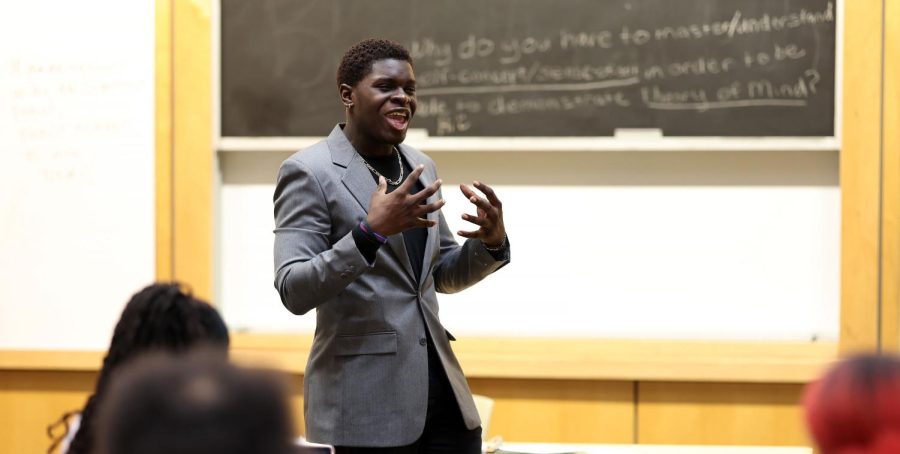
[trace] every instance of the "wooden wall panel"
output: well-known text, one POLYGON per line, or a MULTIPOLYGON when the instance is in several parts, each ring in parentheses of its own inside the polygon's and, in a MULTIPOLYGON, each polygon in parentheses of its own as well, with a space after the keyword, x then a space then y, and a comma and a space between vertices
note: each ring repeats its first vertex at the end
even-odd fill
POLYGON ((639 384, 637 400, 637 439, 639 443, 675 444, 778 445, 809 445, 799 403, 803 386, 794 384, 684 383, 662 382, 648 382, 639 384))
MULTIPOLYGON (((18 371, 2 370, 0 374, 0 453, 45 453, 52 442, 46 434, 47 426, 57 420, 63 413, 83 408, 87 398, 94 390, 97 372, 41 371, 18 371)), ((298 375, 292 375, 287 378, 291 391, 291 405, 297 434, 303 434, 303 378, 298 375)))
POLYGON ((843 77, 842 145, 840 155, 840 176, 842 196, 841 295, 841 316, 840 339, 842 353, 875 349, 879 343, 879 305, 881 286, 880 239, 881 177, 881 134, 882 64, 881 60, 882 40, 882 0, 852 0, 845 3, 845 19, 843 77))
POLYGON ((173 203, 172 168, 173 151, 172 142, 173 127, 172 46, 172 0, 156 0, 155 37, 156 42, 155 61, 155 122, 156 208, 156 280, 167 281, 173 279, 173 219, 172 215, 173 203))
POLYGON ((174 0, 172 23, 174 40, 172 44, 173 92, 172 122, 173 160, 172 176, 173 182, 173 277, 191 286, 196 296, 209 301, 213 295, 213 182, 214 164, 212 96, 212 63, 211 0, 174 0))
MULTIPOLYGON (((636 439, 641 443, 696 444, 804 445, 808 443, 800 419, 800 410, 796 404, 801 389, 801 385, 657 383, 640 383, 636 408, 633 382, 561 380, 471 379, 473 392, 490 396, 496 400, 489 435, 500 435, 510 441, 534 441, 600 443, 631 443, 636 439)), ((0 374, 0 445, 4 452, 44 452, 50 444, 44 429, 65 411, 80 408, 93 389, 96 372, 30 371, 5 371, 0 374)), ((290 377, 291 400, 297 434, 303 434, 303 417, 302 376, 293 373, 290 377)))
POLYGON ((632 382, 566 380, 469 379, 473 393, 485 395, 494 399, 495 403, 488 433, 489 436, 501 435, 507 441, 606 443, 630 443, 634 441, 633 420, 634 412, 632 382))
POLYGON ((87 398, 93 390, 97 372, 21 371, 5 371, 0 371, 0 451, 7 453, 45 453, 52 442, 46 433, 47 427, 58 419, 63 413, 76 409, 82 408, 87 398))
POLYGON ((885 350, 896 352, 900 351, 900 0, 885 0, 884 54, 883 140, 882 253, 882 273, 883 279, 882 294, 882 344, 885 350))
POLYGON ((297 435, 305 435, 305 425, 303 413, 303 406, 304 402, 303 395, 303 385, 304 381, 302 375, 292 374, 287 377, 287 381, 290 388, 290 400, 292 413, 295 426, 295 431, 297 435))

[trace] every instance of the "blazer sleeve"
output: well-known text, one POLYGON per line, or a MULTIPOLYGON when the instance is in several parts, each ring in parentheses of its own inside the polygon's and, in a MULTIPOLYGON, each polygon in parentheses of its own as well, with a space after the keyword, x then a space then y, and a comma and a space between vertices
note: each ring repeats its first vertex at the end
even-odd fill
POLYGON ((275 286, 285 307, 294 314, 302 315, 337 295, 359 276, 372 267, 357 248, 352 233, 348 233, 332 244, 330 239, 332 224, 325 193, 315 174, 303 163, 295 159, 288 159, 280 168, 274 195, 275 238, 274 247, 275 275, 275 286))
MULTIPOLYGON (((510 262, 509 243, 506 243, 505 259, 497 261, 478 239, 467 239, 461 246, 455 239, 441 211, 439 214, 440 258, 433 271, 436 290, 441 293, 455 293, 463 290, 482 280, 487 276, 510 262)), ((438 198, 442 197, 439 193, 438 198)))

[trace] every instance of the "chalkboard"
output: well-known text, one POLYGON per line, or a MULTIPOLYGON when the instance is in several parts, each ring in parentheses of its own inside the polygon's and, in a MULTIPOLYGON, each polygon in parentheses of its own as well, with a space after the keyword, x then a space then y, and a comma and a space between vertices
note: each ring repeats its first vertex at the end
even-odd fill
POLYGON ((403 43, 412 53, 418 86, 418 110, 411 127, 427 129, 430 136, 512 137, 517 136, 611 136, 619 128, 657 128, 667 136, 800 136, 829 137, 834 135, 835 61, 837 6, 834 0, 377 0, 221 0, 221 126, 222 136, 323 136, 343 117, 334 74, 341 56, 351 44, 368 37, 384 37, 403 43))

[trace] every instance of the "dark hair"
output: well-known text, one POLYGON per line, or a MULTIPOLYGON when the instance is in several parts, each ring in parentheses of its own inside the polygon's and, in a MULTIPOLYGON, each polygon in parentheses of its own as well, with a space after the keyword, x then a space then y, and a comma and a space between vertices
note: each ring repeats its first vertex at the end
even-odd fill
POLYGON ((99 408, 98 427, 98 452, 104 454, 251 454, 283 454, 295 451, 292 421, 286 385, 281 377, 274 372, 234 367, 220 356, 200 350, 179 357, 163 354, 148 355, 124 367, 113 376, 107 398, 99 408))
POLYGON ((412 65, 412 58, 403 46, 393 41, 382 39, 371 38, 362 41, 349 48, 343 56, 337 71, 337 85, 346 84, 352 87, 370 73, 374 62, 385 59, 394 59, 406 61, 412 65))
MULTIPOLYGON (((229 342, 228 331, 222 319, 212 306, 200 300, 193 298, 189 291, 174 283, 158 283, 149 286, 134 294, 125 307, 114 330, 109 349, 103 361, 94 392, 89 398, 81 411, 79 427, 68 450, 67 454, 92 454, 94 450, 94 424, 96 407, 103 401, 110 376, 123 364, 147 352, 154 351, 183 352, 196 345, 205 343, 217 348, 225 356, 229 342)), ((60 440, 55 440, 49 451, 52 451, 60 440)), ((68 417, 71 412, 62 417, 63 425, 68 417)))
POLYGON ((871 354, 852 357, 835 365, 819 380, 809 385, 805 391, 803 402, 808 426, 811 434, 823 454, 842 453, 859 453, 884 454, 900 452, 900 359, 890 356, 879 356, 871 354))

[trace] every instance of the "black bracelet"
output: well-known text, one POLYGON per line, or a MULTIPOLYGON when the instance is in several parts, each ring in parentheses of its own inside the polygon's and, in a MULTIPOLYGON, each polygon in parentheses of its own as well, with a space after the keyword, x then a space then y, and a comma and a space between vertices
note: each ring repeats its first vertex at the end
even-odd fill
POLYGON ((487 251, 492 252, 497 252, 501 250, 506 246, 507 241, 507 237, 505 234, 503 239, 499 245, 495 247, 491 247, 487 246, 483 241, 482 244, 487 251))

